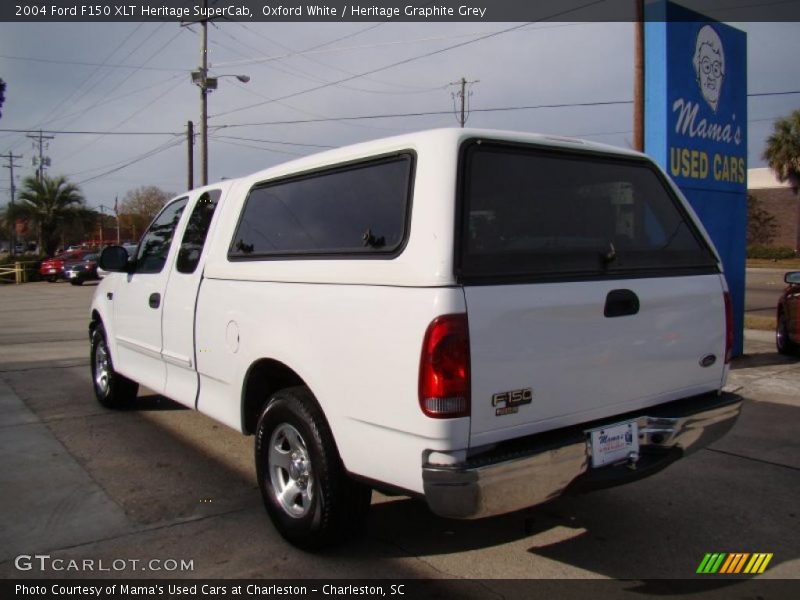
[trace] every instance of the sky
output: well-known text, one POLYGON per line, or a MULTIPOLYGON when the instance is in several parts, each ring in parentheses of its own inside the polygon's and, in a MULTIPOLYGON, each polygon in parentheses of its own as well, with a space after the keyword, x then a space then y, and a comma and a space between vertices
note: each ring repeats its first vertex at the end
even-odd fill
MULTIPOLYGON (((468 126, 574 136, 627 148, 632 141, 633 23, 352 23, 259 23, 217 22, 209 26, 210 75, 249 75, 249 84, 221 76, 218 89, 209 95, 209 181, 240 176, 328 148, 423 129, 457 126, 451 83, 465 77, 470 83, 468 126), (440 114, 340 120, 346 117, 440 112, 440 114), (552 104, 573 106, 517 109, 552 104)), ((39 149, 25 132, 56 130, 46 147, 50 175, 64 175, 80 185, 89 206, 113 206, 115 199, 142 185, 154 185, 177 195, 187 188, 186 121, 191 120, 199 127, 201 94, 189 77, 200 61, 200 26, 183 27, 176 23, 5 23, 0 23, 0 77, 8 83, 0 129, 20 129, 22 133, 0 132, 0 154, 23 154, 15 171, 16 184, 35 171, 31 161, 39 149)), ((800 23, 730 23, 748 33, 748 93, 800 91, 800 23)), ((748 98, 748 167, 764 166, 761 154, 774 120, 800 107, 800 93, 748 98)), ((9 200, 9 171, 0 168, 0 207, 9 200)), ((195 184, 199 182, 199 145, 195 147, 195 184)))

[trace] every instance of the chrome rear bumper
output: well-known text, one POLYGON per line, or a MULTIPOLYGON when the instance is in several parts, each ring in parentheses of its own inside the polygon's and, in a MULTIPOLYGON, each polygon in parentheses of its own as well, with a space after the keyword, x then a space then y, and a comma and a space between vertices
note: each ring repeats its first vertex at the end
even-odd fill
POLYGON ((423 482, 426 501, 433 512, 444 517, 473 519, 510 512, 545 502, 563 493, 567 488, 604 487, 628 482, 657 472, 678 458, 687 455, 716 441, 732 428, 741 411, 742 397, 730 392, 715 392, 607 419, 532 437, 525 440, 515 440, 507 447, 473 457, 462 464, 447 466, 427 464, 423 466, 423 482), (587 439, 589 430, 617 422, 634 420, 638 423, 640 453, 630 463, 594 469, 590 467, 591 453, 587 439))

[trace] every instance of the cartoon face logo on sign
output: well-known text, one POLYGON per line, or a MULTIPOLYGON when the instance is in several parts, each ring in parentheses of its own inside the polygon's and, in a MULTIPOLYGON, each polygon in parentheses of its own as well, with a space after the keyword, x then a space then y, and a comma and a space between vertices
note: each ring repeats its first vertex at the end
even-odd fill
POLYGON ((704 25, 699 31, 696 39, 693 63, 698 84, 703 97, 715 113, 717 111, 723 82, 725 75, 725 57, 722 42, 719 36, 712 26, 704 25))

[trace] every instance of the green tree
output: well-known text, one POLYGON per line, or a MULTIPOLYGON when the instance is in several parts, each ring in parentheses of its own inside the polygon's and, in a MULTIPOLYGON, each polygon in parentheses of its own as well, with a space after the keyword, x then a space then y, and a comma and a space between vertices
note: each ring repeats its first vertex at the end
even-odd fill
POLYGON ((15 219, 25 219, 38 229, 39 246, 48 256, 52 256, 59 244, 63 227, 81 217, 84 200, 79 188, 75 184, 69 183, 64 176, 49 177, 45 174, 41 179, 31 176, 25 178, 11 217, 15 219))
POLYGON ((764 159, 775 173, 779 181, 784 182, 788 181, 796 194, 800 185, 800 110, 795 110, 787 117, 776 120, 773 127, 773 132, 767 140, 767 144, 763 154, 764 159))

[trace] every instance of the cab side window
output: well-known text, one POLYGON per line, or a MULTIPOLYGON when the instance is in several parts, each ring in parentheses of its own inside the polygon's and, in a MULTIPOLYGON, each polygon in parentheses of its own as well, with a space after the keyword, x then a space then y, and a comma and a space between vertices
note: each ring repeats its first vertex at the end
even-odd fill
POLYGON ((176 265, 178 272, 188 274, 194 273, 199 262, 214 213, 221 194, 220 190, 212 190, 203 193, 197 201, 188 220, 179 251, 176 265))
POLYGON ((148 274, 159 273, 164 268, 176 227, 189 198, 184 197, 175 201, 163 208, 141 240, 136 259, 136 273, 148 274))

